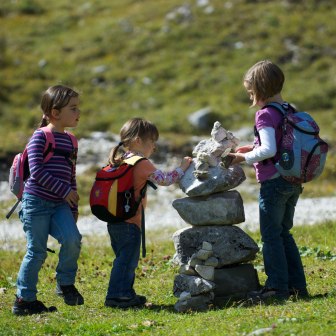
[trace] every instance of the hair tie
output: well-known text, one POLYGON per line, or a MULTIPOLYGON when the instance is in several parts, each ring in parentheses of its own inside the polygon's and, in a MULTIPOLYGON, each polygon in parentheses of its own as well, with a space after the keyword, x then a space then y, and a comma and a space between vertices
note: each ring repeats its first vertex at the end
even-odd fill
POLYGON ((121 140, 118 145, 118 146, 122 146, 124 144, 121 140))
POLYGON ((47 119, 47 115, 45 114, 43 114, 42 119, 47 119))

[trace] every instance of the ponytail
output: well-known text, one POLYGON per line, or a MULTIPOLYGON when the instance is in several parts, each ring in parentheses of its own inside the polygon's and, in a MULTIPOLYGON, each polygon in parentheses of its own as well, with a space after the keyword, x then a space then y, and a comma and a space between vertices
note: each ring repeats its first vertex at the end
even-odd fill
POLYGON ((121 162, 121 158, 116 158, 118 152, 120 148, 121 147, 122 147, 124 143, 123 142, 119 142, 118 145, 113 148, 110 154, 109 159, 109 164, 111 165, 115 165, 120 163, 121 162))
POLYGON ((44 113, 40 123, 39 128, 47 126, 49 122, 48 123, 48 118, 44 113))

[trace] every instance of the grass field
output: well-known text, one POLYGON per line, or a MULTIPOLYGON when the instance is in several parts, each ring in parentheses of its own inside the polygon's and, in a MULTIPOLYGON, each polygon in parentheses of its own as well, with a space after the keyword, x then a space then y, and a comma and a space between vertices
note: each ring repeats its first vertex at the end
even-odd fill
MULTIPOLYGON (((311 298, 304 301, 290 300, 284 304, 263 306, 242 307, 237 303, 232 303, 222 309, 214 308, 206 312, 193 312, 182 314, 175 312, 173 306, 177 300, 172 294, 173 282, 177 269, 171 262, 171 258, 174 253, 174 248, 170 237, 172 232, 166 231, 148 232, 148 256, 140 261, 135 283, 136 292, 147 296, 149 305, 142 309, 119 310, 103 307, 113 256, 107 237, 84 236, 82 251, 79 261, 77 285, 85 298, 85 306, 70 307, 54 294, 55 284, 54 274, 58 256, 49 254, 40 274, 38 288, 38 298, 47 304, 57 306, 58 313, 21 317, 15 317, 11 312, 15 291, 15 281, 19 266, 24 253, 24 242, 12 242, 12 250, 0 250, 1 269, 0 274, 1 299, 0 304, 0 335, 155 335, 248 335, 254 331, 265 328, 270 335, 333 335, 336 328, 336 250, 335 245, 336 223, 326 223, 322 225, 295 228, 293 231, 301 251, 311 298)), ((261 255, 258 254, 255 263, 261 283, 266 279, 263 272, 261 255)), ((248 233, 259 243, 259 233, 248 233)))
POLYGON ((301 109, 310 111, 321 125, 324 137, 331 141, 336 128, 335 120, 335 49, 334 1, 330 0, 283 1, 217 0, 200 1, 196 0, 110 0, 79 0, 72 2, 65 0, 52 1, 38 0, 5 0, 0 2, 0 133, 7 136, 1 139, 0 156, 22 147, 41 118, 39 106, 42 91, 54 84, 61 83, 75 87, 81 94, 81 119, 75 134, 80 137, 92 131, 111 131, 117 133, 121 125, 130 117, 142 116, 156 123, 162 134, 176 142, 186 141, 191 134, 201 133, 187 122, 188 114, 208 106, 228 130, 253 124, 253 111, 249 109, 249 99, 242 86, 242 77, 246 70, 257 61, 268 58, 279 64, 286 74, 284 97, 301 109))
MULTIPOLYGON (((80 139, 93 131, 110 131, 117 134, 120 127, 129 117, 142 116, 156 123, 163 138, 173 143, 176 151, 195 134, 208 136, 209 130, 200 131, 192 127, 187 118, 193 112, 208 106, 225 128, 232 130, 245 126, 253 126, 254 111, 248 108, 250 103, 241 83, 244 72, 258 60, 268 58, 279 64, 286 74, 284 98, 312 114, 321 127, 321 136, 331 144, 326 167, 321 179, 305 186, 304 197, 334 196, 336 188, 335 114, 336 106, 335 58, 336 44, 335 6, 332 0, 279 1, 221 0, 198 1, 194 0, 79 0, 75 1, 3 0, 0 4, 0 162, 2 166, 14 152, 20 152, 40 119, 39 103, 42 91, 54 84, 61 83, 74 87, 81 93, 81 120, 75 132, 80 139)), ((122 311, 103 307, 113 256, 107 237, 85 236, 79 262, 78 287, 85 297, 85 306, 68 307, 54 293, 57 256, 50 253, 40 273, 39 299, 58 308, 58 313, 15 318, 11 312, 15 291, 15 281, 25 248, 25 241, 6 241, 7 250, 0 247, 0 335, 179 335, 243 335, 267 333, 274 335, 334 335, 336 328, 336 223, 329 222, 322 225, 297 227, 293 230, 303 258, 311 299, 304 301, 290 301, 282 305, 243 307, 233 303, 222 309, 214 308, 204 313, 178 314, 174 310, 173 282, 177 269, 171 262, 174 249, 169 230, 148 232, 148 257, 140 261, 135 285, 137 292, 147 296, 149 304, 145 308, 122 311)), ((95 174, 91 171, 78 177, 80 198, 86 199, 95 174)), ((259 253, 255 263, 262 284, 265 279, 261 256, 259 253)), ((0 215, 10 201, 0 202, 0 215)), ((257 232, 249 232, 258 243, 260 238, 257 232)))

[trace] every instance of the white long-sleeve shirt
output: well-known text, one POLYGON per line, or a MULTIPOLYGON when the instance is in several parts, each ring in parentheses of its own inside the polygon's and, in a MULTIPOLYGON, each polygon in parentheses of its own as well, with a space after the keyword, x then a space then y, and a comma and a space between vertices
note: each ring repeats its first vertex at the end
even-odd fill
POLYGON ((273 157, 276 153, 277 150, 276 145, 275 133, 275 129, 271 127, 266 127, 259 130, 259 133, 261 145, 260 146, 255 148, 251 151, 246 153, 245 156, 245 160, 247 164, 251 164, 262 161, 269 158, 273 157))

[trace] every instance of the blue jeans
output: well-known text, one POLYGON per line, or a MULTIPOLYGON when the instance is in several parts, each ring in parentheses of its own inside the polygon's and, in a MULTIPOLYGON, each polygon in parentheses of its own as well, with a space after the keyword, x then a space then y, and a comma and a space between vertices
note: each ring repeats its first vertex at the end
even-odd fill
POLYGON ((56 239, 61 245, 59 256, 59 261, 56 270, 56 276, 57 282, 61 285, 69 285, 74 284, 77 270, 77 261, 79 256, 81 245, 81 235, 79 232, 72 213, 67 202, 57 202, 49 201, 27 193, 24 193, 22 201, 22 208, 19 213, 25 233, 27 241, 27 251, 24 257, 18 274, 17 285, 17 296, 22 298, 26 301, 36 301, 38 274, 47 256, 47 243, 49 234, 56 239))
POLYGON ((306 280, 300 255, 295 241, 289 230, 293 227, 293 219, 296 205, 302 190, 302 186, 289 183, 281 177, 278 177, 261 183, 259 202, 260 230, 263 243, 263 255, 265 271, 267 278, 265 286, 271 288, 282 290, 287 290, 292 288, 301 289, 306 288, 306 280))
POLYGON ((124 297, 134 297, 136 294, 133 287, 135 276, 135 271, 138 265, 140 255, 141 235, 140 229, 137 225, 123 222, 122 223, 112 224, 108 224, 107 226, 111 241, 112 248, 115 254, 115 258, 111 272, 109 284, 106 299, 110 299, 124 297))

